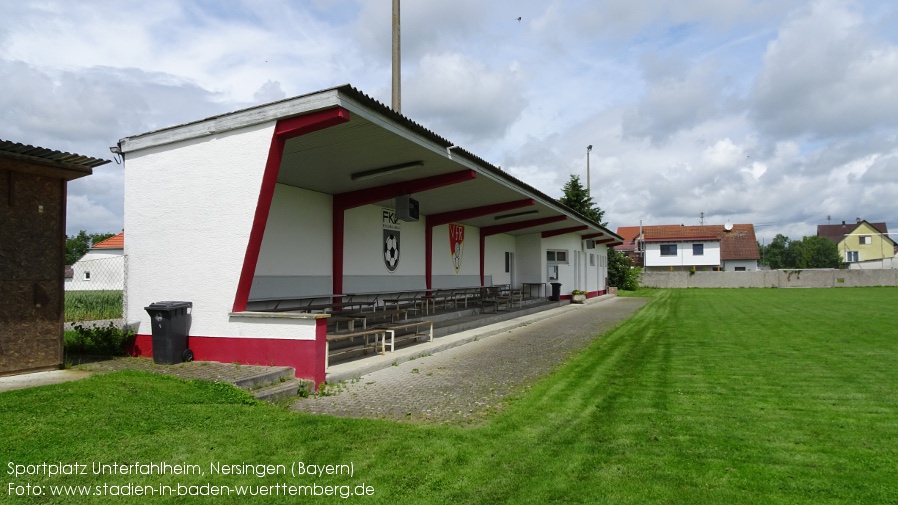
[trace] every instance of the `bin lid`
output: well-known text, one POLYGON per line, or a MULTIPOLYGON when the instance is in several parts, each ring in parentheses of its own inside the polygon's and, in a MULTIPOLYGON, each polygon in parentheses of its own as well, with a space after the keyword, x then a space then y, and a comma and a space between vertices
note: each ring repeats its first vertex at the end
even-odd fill
POLYGON ((145 310, 170 310, 182 308, 192 308, 192 302, 186 301, 160 301, 149 304, 151 305, 145 307, 145 310))

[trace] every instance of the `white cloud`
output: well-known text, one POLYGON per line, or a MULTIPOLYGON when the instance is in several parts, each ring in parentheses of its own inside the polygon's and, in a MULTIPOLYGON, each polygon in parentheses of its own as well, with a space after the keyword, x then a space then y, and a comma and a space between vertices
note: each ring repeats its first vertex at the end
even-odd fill
POLYGON ((472 144, 493 141, 501 137, 519 116, 525 104, 514 74, 508 69, 489 68, 481 62, 456 53, 443 53, 424 56, 412 75, 408 75, 403 86, 403 112, 430 128, 449 138, 472 144))
POLYGON ((820 138, 857 135, 883 128, 898 127, 898 84, 894 78, 898 73, 898 46, 871 37, 869 27, 859 12, 846 6, 843 2, 816 1, 782 27, 776 40, 770 43, 764 56, 764 66, 757 79, 752 95, 752 117, 766 134, 777 136, 796 136, 807 135, 820 138))
MULTIPOLYGON (((760 233, 809 234, 829 215, 838 220, 859 216, 898 223, 894 194, 898 187, 898 109, 894 76, 898 74, 898 8, 890 2, 777 0, 692 0, 655 2, 564 0, 403 2, 403 113, 555 198, 571 173, 585 181, 586 145, 591 145, 592 192, 611 225, 697 223, 702 211, 706 222, 755 222, 760 233)), ((0 27, 0 137, 109 159, 108 147, 123 137, 261 103, 349 82, 385 104, 390 102, 390 2, 347 0, 240 0, 231 2, 100 0, 85 3, 48 0, 41 2, 6 2, 0 27)), ((70 185, 70 231, 116 231, 121 225, 121 167, 111 164, 70 185)))

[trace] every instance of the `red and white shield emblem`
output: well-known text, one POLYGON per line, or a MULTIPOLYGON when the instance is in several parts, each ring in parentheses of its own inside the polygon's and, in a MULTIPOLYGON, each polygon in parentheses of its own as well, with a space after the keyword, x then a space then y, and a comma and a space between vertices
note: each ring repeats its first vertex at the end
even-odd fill
POLYGON ((464 235, 465 229, 464 225, 453 223, 449 223, 449 233, 450 251, 452 255, 453 266, 457 274, 460 269, 463 255, 464 243, 464 235))

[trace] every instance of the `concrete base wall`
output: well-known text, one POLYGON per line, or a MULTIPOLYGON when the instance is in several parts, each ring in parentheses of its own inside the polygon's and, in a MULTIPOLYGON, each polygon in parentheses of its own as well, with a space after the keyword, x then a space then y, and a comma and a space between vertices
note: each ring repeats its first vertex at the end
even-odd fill
POLYGON ((748 272, 697 272, 691 275, 687 272, 642 272, 640 286, 654 288, 784 288, 792 287, 807 288, 844 287, 898 286, 898 270, 856 270, 811 269, 807 270, 775 270, 748 272))

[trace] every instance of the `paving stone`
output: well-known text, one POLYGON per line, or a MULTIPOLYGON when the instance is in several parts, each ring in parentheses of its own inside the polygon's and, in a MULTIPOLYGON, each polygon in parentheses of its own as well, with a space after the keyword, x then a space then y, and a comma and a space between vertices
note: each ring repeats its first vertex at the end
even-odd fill
POLYGON ((646 303, 645 298, 615 298, 599 303, 587 304, 555 316, 428 356, 422 357, 367 374, 359 378, 325 387, 325 395, 315 395, 297 401, 292 408, 297 411, 346 417, 375 418, 467 426, 480 424, 501 409, 507 396, 516 394, 557 368, 571 353, 584 347, 595 338, 631 315, 646 303))

